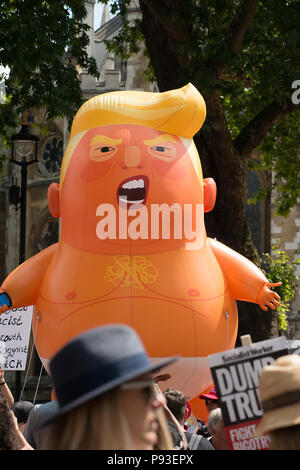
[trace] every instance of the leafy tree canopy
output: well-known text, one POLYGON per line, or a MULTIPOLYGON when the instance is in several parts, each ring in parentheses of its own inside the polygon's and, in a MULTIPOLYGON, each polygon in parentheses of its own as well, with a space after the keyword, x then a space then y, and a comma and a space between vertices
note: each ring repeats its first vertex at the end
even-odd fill
MULTIPOLYGON (((60 116, 66 116, 70 120, 83 101, 78 74, 77 65, 86 70, 93 76, 98 75, 95 59, 89 57, 86 50, 89 40, 87 32, 89 28, 84 22, 86 14, 85 2, 81 0, 51 0, 42 1, 20 0, 0 0, 0 65, 10 68, 9 78, 5 79, 6 91, 6 99, 0 102, 0 130, 3 143, 8 143, 9 129, 18 127, 21 112, 34 108, 46 108, 46 120, 60 116)), ((3 72, 0 76, 0 83, 4 77, 3 72)))
POLYGON ((192 82, 205 97, 208 107, 208 117, 202 132, 208 132, 217 112, 215 100, 210 108, 210 97, 215 93, 225 118, 224 134, 228 132, 233 145, 233 150, 252 167, 257 165, 252 159, 252 151, 258 148, 262 159, 257 169, 274 170, 274 183, 277 189, 277 206, 279 214, 287 216, 300 194, 299 176, 300 172, 299 146, 300 105, 292 103, 292 83, 300 77, 300 4, 298 0, 270 0, 266 2, 255 0, 140 0, 141 19, 129 23, 127 12, 131 0, 111 1, 113 13, 120 13, 123 19, 123 27, 119 35, 107 43, 109 48, 126 57, 137 51, 138 41, 144 39, 151 62, 146 74, 156 80, 161 91, 192 82))

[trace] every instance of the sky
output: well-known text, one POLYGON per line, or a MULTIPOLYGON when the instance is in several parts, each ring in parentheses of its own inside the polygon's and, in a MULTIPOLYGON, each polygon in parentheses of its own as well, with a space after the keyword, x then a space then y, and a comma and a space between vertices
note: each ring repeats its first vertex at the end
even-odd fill
POLYGON ((103 4, 95 3, 94 10, 94 30, 98 29, 100 26, 102 14, 103 6, 103 4))

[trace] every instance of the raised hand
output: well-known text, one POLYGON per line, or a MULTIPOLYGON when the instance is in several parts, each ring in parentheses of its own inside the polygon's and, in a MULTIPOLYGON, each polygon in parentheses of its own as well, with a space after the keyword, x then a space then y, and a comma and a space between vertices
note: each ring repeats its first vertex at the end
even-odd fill
POLYGON ((4 382, 5 382, 4 374, 4 370, 3 370, 0 362, 0 384, 4 382))
POLYGON ((6 311, 11 307, 12 303, 10 298, 7 293, 3 292, 0 291, 0 314, 5 312, 6 311))

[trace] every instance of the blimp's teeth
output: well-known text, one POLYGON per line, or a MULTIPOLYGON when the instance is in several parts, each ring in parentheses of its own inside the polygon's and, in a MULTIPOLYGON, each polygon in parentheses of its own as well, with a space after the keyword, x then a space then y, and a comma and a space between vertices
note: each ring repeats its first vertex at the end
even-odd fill
POLYGON ((141 179, 138 180, 135 179, 133 180, 128 181, 122 185, 122 189, 129 189, 144 188, 144 181, 145 180, 141 179))
POLYGON ((130 204, 142 204, 144 201, 144 199, 140 199, 142 200, 130 201, 126 201, 130 204))
POLYGON ((119 202, 120 201, 127 204, 142 204, 144 201, 144 199, 131 201, 132 200, 129 200, 125 197, 120 196, 119 198, 119 202))

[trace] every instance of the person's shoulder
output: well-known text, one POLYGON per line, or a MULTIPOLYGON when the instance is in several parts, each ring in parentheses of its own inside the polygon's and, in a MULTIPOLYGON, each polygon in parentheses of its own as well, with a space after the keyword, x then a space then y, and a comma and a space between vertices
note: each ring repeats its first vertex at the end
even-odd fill
POLYGON ((56 401, 52 401, 48 402, 34 405, 34 407, 31 412, 29 416, 30 418, 35 420, 45 416, 51 415, 57 407, 57 405, 56 401))
POLYGON ((49 409, 56 408, 57 406, 57 401, 55 400, 47 402, 46 402, 39 405, 39 409, 46 409, 44 410, 49 409))
POLYGON ((191 433, 185 430, 185 434, 188 444, 190 450, 215 450, 214 448, 207 438, 201 435, 191 433))
POLYGON ((201 440, 200 440, 198 449, 201 450, 215 450, 211 443, 206 437, 202 436, 201 435, 201 440))

